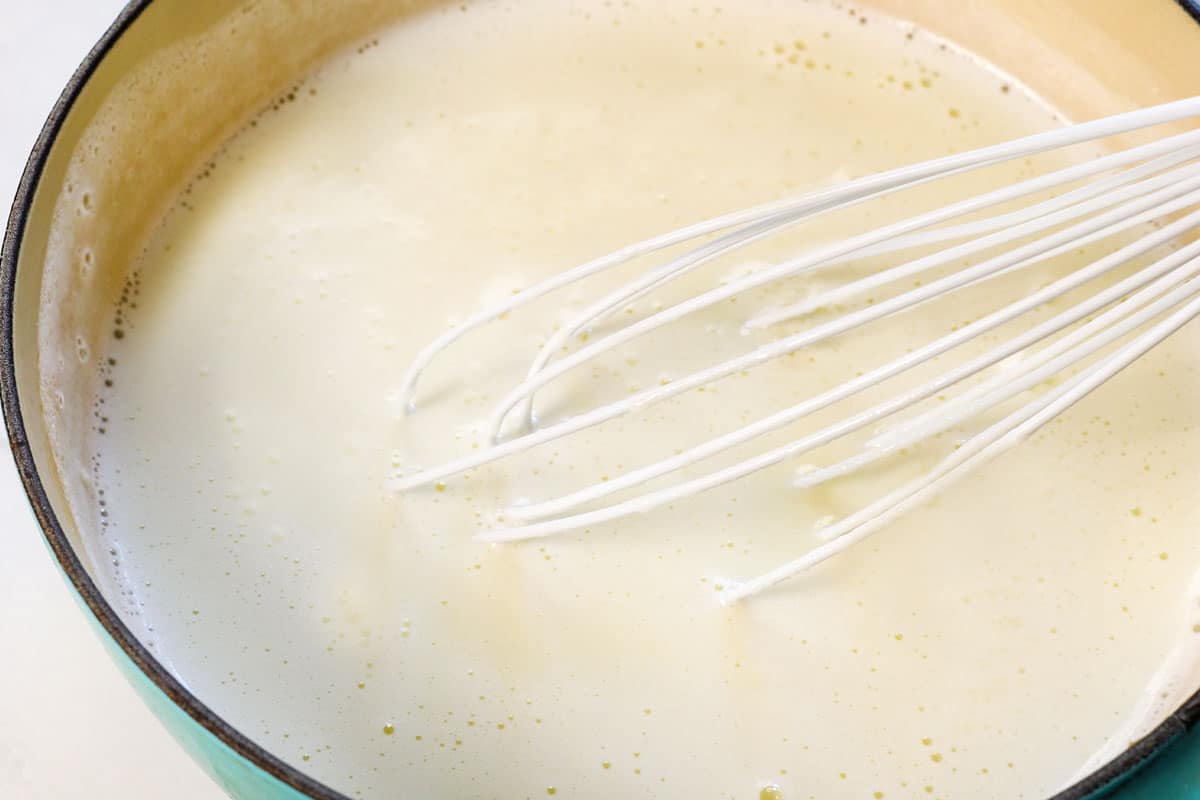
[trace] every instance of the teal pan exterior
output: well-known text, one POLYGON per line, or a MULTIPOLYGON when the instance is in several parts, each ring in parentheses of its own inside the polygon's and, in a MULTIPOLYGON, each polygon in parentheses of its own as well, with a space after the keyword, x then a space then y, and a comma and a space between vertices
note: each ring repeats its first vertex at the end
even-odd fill
MULTIPOLYGON (((152 4, 192 0, 135 0, 129 4, 77 70, 48 119, 20 182, 0 253, 0 398, 11 450, 34 513, 52 555, 90 622, 126 678, 175 739, 230 797, 246 800, 350 800, 344 795, 316 781, 276 757, 224 721, 192 694, 140 644, 102 595, 84 567, 57 518, 39 472, 22 412, 14 330, 18 261, 35 194, 54 145, 82 90, 114 46, 152 4)), ((1114 762, 1049 800, 1200 800, 1200 692, 1170 718, 1114 762)), ((1177 1, 1200 23, 1200 0, 1177 1)))

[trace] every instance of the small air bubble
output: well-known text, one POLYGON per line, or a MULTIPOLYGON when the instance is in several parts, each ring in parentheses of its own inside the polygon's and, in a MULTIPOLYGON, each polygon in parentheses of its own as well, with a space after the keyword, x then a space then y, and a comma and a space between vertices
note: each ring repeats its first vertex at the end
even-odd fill
POLYGON ((90 248, 85 248, 80 251, 78 264, 80 272, 86 277, 90 276, 93 270, 94 264, 94 254, 90 248))

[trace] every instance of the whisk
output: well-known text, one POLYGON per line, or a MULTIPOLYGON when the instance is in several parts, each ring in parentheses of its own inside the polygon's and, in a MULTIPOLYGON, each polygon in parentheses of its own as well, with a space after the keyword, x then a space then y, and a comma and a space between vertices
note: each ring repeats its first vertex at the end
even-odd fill
POLYGON ((1184 235, 1200 226, 1200 127, 1024 180, 810 250, 651 313, 556 359, 568 341, 649 293, 706 264, 808 219, 941 178, 1032 155, 1200 116, 1198 96, 883 172, 814 193, 720 216, 630 245, 542 281, 468 317, 421 349, 404 378, 401 397, 411 412, 420 375, 436 356, 466 334, 538 298, 643 256, 692 242, 691 248, 601 296, 551 334, 533 358, 527 374, 500 402, 490 422, 492 446, 402 478, 396 487, 406 491, 551 442, 949 294, 1131 230, 1132 241, 977 320, 781 411, 657 461, 562 496, 504 510, 504 524, 476 537, 486 542, 504 542, 543 537, 658 508, 796 457, 893 416, 998 364, 995 374, 869 438, 855 454, 832 464, 798 474, 793 485, 806 489, 852 472, 999 407, 1047 381, 1053 384, 965 440, 928 471, 820 531, 821 545, 758 577, 725 585, 722 602, 739 601, 798 574, 859 543, 954 480, 1022 441, 1101 385, 1200 313, 1200 242, 1184 235), (539 428, 534 423, 534 396, 544 386, 611 349, 757 287, 854 260, 922 247, 930 252, 748 319, 747 328, 763 328, 862 298, 881 286, 951 265, 949 272, 879 302, 870 303, 680 378, 539 428), (728 466, 657 489, 641 490, 648 481, 677 472, 779 429, 926 363, 1161 247, 1169 252, 1037 324, 924 382, 804 436, 728 466), (504 438, 505 422, 518 413, 524 424, 518 435, 504 438), (980 212, 1027 198, 1029 205, 984 216, 980 212), (607 497, 630 490, 633 497, 604 503, 607 497))

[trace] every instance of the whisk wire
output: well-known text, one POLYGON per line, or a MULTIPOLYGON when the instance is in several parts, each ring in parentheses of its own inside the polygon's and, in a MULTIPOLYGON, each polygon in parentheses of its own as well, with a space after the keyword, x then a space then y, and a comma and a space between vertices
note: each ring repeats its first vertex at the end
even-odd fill
MULTIPOLYGON (((823 257, 809 253, 811 263, 795 262, 781 277, 797 274, 806 269, 831 267, 855 258, 864 258, 909 247, 980 234, 1032 218, 1045 211, 1071 204, 1076 199, 1091 197, 1196 156, 1196 149, 1190 146, 1200 140, 1200 131, 1194 131, 1042 175, 953 205, 931 214, 920 215, 898 224, 899 229, 920 230, 1003 203, 1052 188, 1166 152, 1164 156, 1125 173, 1083 187, 1035 207, 958 226, 946 227, 903 238, 892 226, 866 234, 863 238, 876 244, 839 248, 823 257)), ((869 194, 773 215, 692 250, 619 289, 610 292, 553 333, 541 347, 527 373, 527 382, 540 373, 570 339, 622 306, 627 306, 651 291, 703 265, 722 254, 753 243, 822 214, 892 193, 894 187, 869 194)), ((533 423, 533 391, 525 398, 524 413, 527 428, 533 423)), ((966 170, 957 169, 909 184, 906 188, 966 170)), ((752 320, 749 327, 765 326, 771 322, 752 320)), ((493 424, 493 438, 498 434, 498 424, 493 424)))
MULTIPOLYGON (((1101 316, 1030 357, 1019 374, 996 376, 1004 380, 994 380, 976 387, 979 391, 965 393, 868 441, 863 452, 832 466, 800 475, 793 486, 808 488, 847 474, 946 431, 1032 388, 1085 359, 1179 303, 1196 289, 1191 283, 1150 303, 1136 313, 1130 313, 1141 305, 1168 290, 1182 279, 1191 278, 1200 268, 1200 261, 1193 260, 1177 274, 1171 274, 1121 303, 1101 316)), ((1187 251, 1186 257, 1194 256, 1200 248, 1187 251)))
MULTIPOLYGON (((972 275, 996 271, 997 265, 1010 266, 1024 258, 1076 241, 1080 236, 1093 233, 1196 187, 1197 165, 1180 167, 1181 179, 1170 173, 1149 178, 1123 189, 1058 210, 896 268, 894 272, 920 272, 1044 230, 1091 213, 1132 196, 1132 200, 1107 213, 1100 214, 1066 230, 1051 234, 963 272, 957 279, 929 284, 904 295, 904 303, 916 303, 972 275), (1144 189, 1158 189, 1138 197, 1144 189)), ((519 384, 501 400, 491 420, 491 439, 498 442, 505 418, 524 398, 571 370, 615 348, 684 317, 777 280, 819 268, 832 259, 857 250, 860 244, 876 244, 898 233, 906 233, 958 215, 953 207, 913 218, 782 263, 723 286, 719 286, 635 322, 554 362, 519 384)), ((754 352, 729 371, 742 370, 760 358, 766 360, 788 352, 788 347, 806 347, 821 339, 788 338, 754 352)), ((850 315, 830 325, 837 334, 896 309, 899 298, 850 315)))
MULTIPOLYGON (((926 284, 803 331, 760 346, 750 352, 698 371, 666 385, 645 390, 596 410, 595 425, 636 408, 642 408, 820 342, 975 283, 1006 268, 1035 263, 1034 258, 1062 245, 1071 245, 1082 237, 1174 199, 1181 193, 1200 188, 1200 176, 1193 167, 1189 177, 1076 224, 926 284)), ((531 381, 524 382, 510 392, 500 403, 500 411, 493 417, 492 430, 494 435, 504 415, 531 391, 594 356, 586 347, 551 366, 531 381)), ((653 323, 654 328, 665 322, 650 323, 648 318, 615 333, 596 345, 602 345, 614 339, 628 341, 653 323)), ((1069 216, 1064 210, 1051 215, 1059 223, 1069 216)), ((1037 232, 1038 227, 1021 233, 1037 232)))
MULTIPOLYGON (((692 448, 677 455, 553 500, 506 509, 506 517, 523 520, 555 515, 678 470, 787 425, 937 357, 1004 324, 1028 309, 1007 307, 916 350, 801 403, 692 448)), ((1165 274, 1172 273, 1193 256, 1200 256, 1200 244, 1191 244, 982 355, 938 376, 934 379, 864 413, 855 430, 878 421, 882 417, 934 395, 1030 347, 1165 274)), ((1082 282, 1077 275, 1046 289, 1040 297, 1028 299, 1027 305, 1071 291, 1082 282)), ((819 470, 797 476, 795 485, 805 487, 824 481, 819 470)), ((1129 259, 1156 244, 1141 242, 1113 258, 1129 259)), ((1155 237, 1161 241, 1185 227, 1181 223, 1178 228, 1155 237)), ((1200 215, 1189 221, 1200 226, 1200 215)), ((835 434, 850 432, 839 428, 835 434)), ((1163 284, 1161 291, 1174 284, 1163 284)), ((876 446, 887 446, 886 440, 876 446)))
MULTIPOLYGON (((1023 441, 1200 314, 1200 298, 1194 297, 1190 302, 1093 368, 1066 382, 1060 387, 1036 399, 970 439, 945 459, 926 477, 912 482, 889 494, 830 529, 833 538, 802 556, 753 579, 732 583, 721 591, 721 603, 730 604, 760 593, 819 564, 861 542, 913 508, 933 497, 950 483, 1023 441)), ((1200 287, 1192 287, 1193 295, 1200 287)))

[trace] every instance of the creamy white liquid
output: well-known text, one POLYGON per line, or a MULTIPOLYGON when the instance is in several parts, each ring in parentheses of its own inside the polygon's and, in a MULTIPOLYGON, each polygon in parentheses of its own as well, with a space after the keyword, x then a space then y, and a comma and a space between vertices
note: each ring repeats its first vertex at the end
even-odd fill
MULTIPOLYGON (((471 541, 496 510, 522 498, 547 498, 648 462, 777 410, 986 313, 1001 297, 1036 288, 1080 261, 1055 262, 850 335, 426 491, 396 493, 396 476, 485 445, 484 422, 553 327, 637 268, 569 290, 458 343, 429 370, 415 415, 404 416, 395 390, 413 354, 455 320, 529 283, 626 243, 709 216, 896 165, 1008 138, 1057 124, 1050 112, 1004 76, 904 24, 816 2, 530 2, 457 4, 409 18, 326 67, 232 142, 156 233, 118 311, 93 433, 106 519, 100 545, 149 644, 202 700, 281 757, 354 797, 753 797, 773 785, 786 797, 1042 797, 1061 787, 1097 750, 1142 731, 1194 684, 1192 576, 1200 565, 1197 330, 1185 330, 1028 442, 872 539, 802 578, 733 609, 715 603, 715 576, 750 577, 817 545, 816 522, 849 513, 945 454, 956 433, 864 474, 807 493, 790 489, 791 462, 669 508, 528 545, 490 547, 471 541)), ((548 422, 744 351, 782 332, 739 333, 748 315, 878 266, 874 263, 741 296, 570 374, 538 397, 548 422)), ((948 188, 928 187, 907 198, 844 215, 765 243, 634 304, 631 318, 811 245, 948 199, 948 188)), ((1022 163, 965 179, 954 191, 998 185, 1024 174, 1022 163)), ((783 442, 883 395, 844 405, 769 439, 783 442)), ((802 459, 827 464, 858 444, 846 441, 802 459)))

